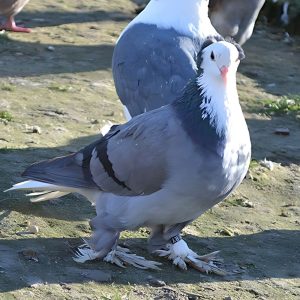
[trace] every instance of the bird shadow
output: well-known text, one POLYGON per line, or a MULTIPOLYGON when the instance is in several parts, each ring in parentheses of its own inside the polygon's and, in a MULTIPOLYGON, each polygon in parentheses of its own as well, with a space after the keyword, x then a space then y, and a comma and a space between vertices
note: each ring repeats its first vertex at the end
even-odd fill
POLYGON ((102 70, 106 70, 111 68, 111 62, 113 49, 113 45, 108 44, 92 45, 74 45, 58 44, 53 47, 53 51, 49 51, 49 44, 44 44, 36 42, 24 42, 13 40, 8 38, 0 37, 0 66, 0 78, 15 77, 39 76, 47 74, 75 73, 102 70))
POLYGON ((251 38, 243 47, 246 57, 239 67, 239 72, 249 78, 253 79, 258 87, 270 94, 281 96, 293 94, 294 95, 300 94, 299 60, 300 60, 299 50, 300 38, 295 36, 293 44, 288 44, 283 41, 283 32, 275 28, 267 28, 261 25, 257 25, 256 29, 251 38))
MULTIPOLYGON (((24 192, 10 192, 2 193, 0 200, 0 210, 12 210, 27 215, 32 215, 72 221, 76 220, 78 221, 90 219, 95 215, 95 210, 88 201, 79 196, 68 195, 57 200, 37 203, 33 204, 24 196, 24 192)), ((99 138, 99 135, 92 135, 71 140, 68 144, 63 146, 50 148, 37 148, 15 149, 2 148, 0 151, 2 164, 1 169, 6 170, 0 178, 0 185, 1 191, 11 188, 12 184, 25 180, 21 177, 21 173, 30 165, 34 162, 68 154, 76 151, 99 138)))
POLYGON ((190 235, 185 236, 185 239, 193 250, 200 252, 211 251, 211 249, 222 249, 222 256, 225 261, 224 268, 229 274, 225 276, 205 275, 189 268, 188 272, 184 272, 173 266, 167 260, 151 256, 146 251, 146 239, 128 239, 129 244, 132 251, 149 259, 160 261, 162 265, 160 271, 134 269, 130 266, 124 270, 100 261, 94 261, 79 265, 72 260, 66 242, 74 242, 73 238, 26 238, 14 240, 6 240, 1 242, 0 249, 1 254, 0 260, 2 283, 0 287, 1 292, 13 291, 36 284, 58 284, 83 283, 89 281, 112 281, 119 284, 132 284, 147 285, 149 274, 164 281, 166 284, 235 281, 266 279, 270 278, 291 279, 300 277, 300 268, 298 263, 300 259, 299 246, 300 248, 299 230, 267 230, 258 233, 231 237, 218 237, 200 238, 190 235), (28 253, 35 256, 34 260, 28 253), (96 273, 96 278, 92 276, 96 273))
POLYGON ((300 124, 293 117, 279 116, 268 119, 258 119, 250 118, 246 119, 250 134, 252 145, 252 159, 260 160, 267 158, 272 161, 279 163, 284 166, 294 164, 300 165, 300 146, 299 142, 300 124), (275 133, 278 128, 288 128, 291 133, 288 135, 279 135, 275 133))
POLYGON ((107 11, 96 9, 90 10, 84 7, 77 11, 59 11, 55 10, 35 11, 28 11, 24 10, 18 15, 16 19, 17 23, 21 22, 30 28, 43 27, 48 27, 57 26, 75 23, 100 22, 110 21, 121 22, 128 21, 132 19, 132 15, 129 14, 122 11, 107 11))

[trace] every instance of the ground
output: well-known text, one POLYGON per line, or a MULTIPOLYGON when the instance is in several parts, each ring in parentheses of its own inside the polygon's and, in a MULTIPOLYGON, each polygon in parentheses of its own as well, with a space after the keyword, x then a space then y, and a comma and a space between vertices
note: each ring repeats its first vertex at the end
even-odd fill
MULTIPOLYGON (((238 77, 238 87, 243 108, 251 134, 253 146, 253 159, 247 178, 231 197, 206 213, 185 229, 184 237, 192 249, 202 254, 220 249, 228 276, 205 275, 190 269, 186 272, 180 271, 165 260, 150 256, 146 250, 147 229, 134 233, 124 233, 122 241, 138 254, 160 261, 163 265, 161 271, 144 271, 130 267, 123 269, 98 261, 80 265, 72 260, 67 244, 77 242, 79 237, 87 237, 90 232, 88 220, 95 215, 94 210, 86 200, 75 196, 67 196, 60 200, 34 204, 20 192, 0 194, 0 299, 228 299, 300 299, 300 240, 299 236, 300 148, 300 137, 299 108, 294 103, 299 103, 300 87, 300 38, 285 42, 281 31, 261 24, 257 27, 251 40, 244 47, 247 57, 240 66, 238 77), (39 227, 39 232, 35 234, 19 234, 27 230, 28 222, 39 227), (270 170, 260 165, 259 160, 266 158, 274 162, 274 168, 270 170), (289 128, 289 135, 278 135, 273 132, 278 128, 289 128), (274 105, 279 98, 283 106, 274 105)), ((20 175, 26 166, 36 161, 72 152, 96 138, 101 126, 108 121, 115 123, 124 121, 121 106, 114 88, 111 72, 111 58, 114 45, 119 34, 134 15, 135 3, 128 0, 42 1, 32 0, 16 19, 33 28, 31 34, 8 33, 0 35, 0 171, 0 189, 4 190, 21 179, 20 175)))

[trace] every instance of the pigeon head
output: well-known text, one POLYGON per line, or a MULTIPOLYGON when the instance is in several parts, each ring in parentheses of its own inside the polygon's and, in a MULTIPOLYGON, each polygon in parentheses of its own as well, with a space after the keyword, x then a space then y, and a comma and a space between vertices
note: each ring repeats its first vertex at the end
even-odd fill
POLYGON ((209 39, 204 42, 201 50, 198 56, 198 60, 197 64, 199 69, 200 75, 207 77, 207 79, 215 81, 220 81, 226 84, 230 78, 234 78, 239 64, 241 59, 245 58, 242 48, 236 43, 232 40, 218 40, 209 39))

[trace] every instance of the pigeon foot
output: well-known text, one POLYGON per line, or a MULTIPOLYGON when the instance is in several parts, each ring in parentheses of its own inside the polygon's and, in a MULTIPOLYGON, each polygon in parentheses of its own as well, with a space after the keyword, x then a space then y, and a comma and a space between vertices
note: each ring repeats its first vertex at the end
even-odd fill
POLYGON ((30 33, 32 31, 28 28, 17 26, 13 18, 12 17, 8 19, 4 24, 0 25, 0 30, 5 30, 9 31, 18 32, 30 33))
POLYGON ((160 270, 159 265, 160 267, 161 263, 153 261, 147 260, 143 257, 130 252, 130 250, 129 249, 118 246, 114 250, 110 251, 103 260, 110 263, 115 264, 119 266, 124 268, 128 265, 131 265, 137 268, 142 269, 149 269, 160 270))
POLYGON ((168 244, 168 250, 158 250, 153 252, 161 257, 166 257, 170 260, 172 260, 174 265, 178 266, 181 270, 187 270, 187 264, 193 268, 201 272, 206 273, 213 273, 219 275, 226 275, 226 272, 217 266, 215 263, 223 261, 216 257, 220 251, 213 252, 206 255, 200 256, 189 248, 187 244, 184 240, 180 239, 180 240, 173 244, 168 244))
MULTIPOLYGON (((160 267, 161 263, 153 261, 147 260, 144 257, 131 253, 129 249, 118 246, 109 252, 103 259, 103 261, 111 263, 123 268, 126 268, 126 266, 131 265, 137 268, 142 269, 149 269, 160 270, 159 265, 160 267)), ((95 251, 88 246, 89 245, 85 243, 76 248, 72 248, 72 252, 74 253, 73 260, 79 263, 83 263, 90 260, 94 260, 99 258, 100 252, 95 251)))

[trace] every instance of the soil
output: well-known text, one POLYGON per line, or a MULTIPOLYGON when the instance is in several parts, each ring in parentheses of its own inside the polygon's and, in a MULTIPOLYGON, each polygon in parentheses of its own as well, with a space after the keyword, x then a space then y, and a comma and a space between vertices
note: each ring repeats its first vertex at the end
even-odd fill
MULTIPOLYGON (((0 299, 228 299, 300 299, 300 205, 300 124, 299 112, 281 115, 269 115, 265 113, 264 100, 277 100, 282 97, 300 97, 300 39, 296 37, 291 41, 286 42, 280 29, 258 25, 253 36, 244 46, 247 57, 241 64, 238 76, 238 86, 241 102, 251 134, 253 146, 253 159, 248 176, 232 196, 203 215, 184 230, 184 237, 192 249, 200 254, 220 250, 228 275, 222 276, 200 273, 192 269, 184 272, 171 265, 169 261, 150 256, 146 250, 147 229, 142 229, 137 232, 124 232, 122 239, 135 253, 162 262, 162 271, 141 270, 130 267, 124 269, 99 261, 79 265, 73 261, 67 243, 77 243, 80 237, 88 237, 90 230, 87 221, 95 215, 94 210, 86 200, 76 196, 67 196, 58 200, 34 204, 20 192, 0 194, 0 299), (39 232, 34 234, 19 234, 28 229, 28 222, 39 227, 39 232), (271 171, 258 163, 265 158, 274 162, 274 167, 271 171), (273 132, 278 128, 289 128, 289 135, 278 135, 273 132)), ((111 73, 111 60, 114 44, 121 31, 134 16, 136 2, 125 0, 112 0, 42 1, 32 0, 16 18, 32 29, 32 34, 9 33, 0 35, 0 111, 8 111, 12 118, 2 118, 0 124, 0 189, 4 190, 21 180, 21 171, 31 163, 74 151, 94 140, 103 124, 109 121, 115 123, 124 121, 121 106, 115 91, 111 73)))

